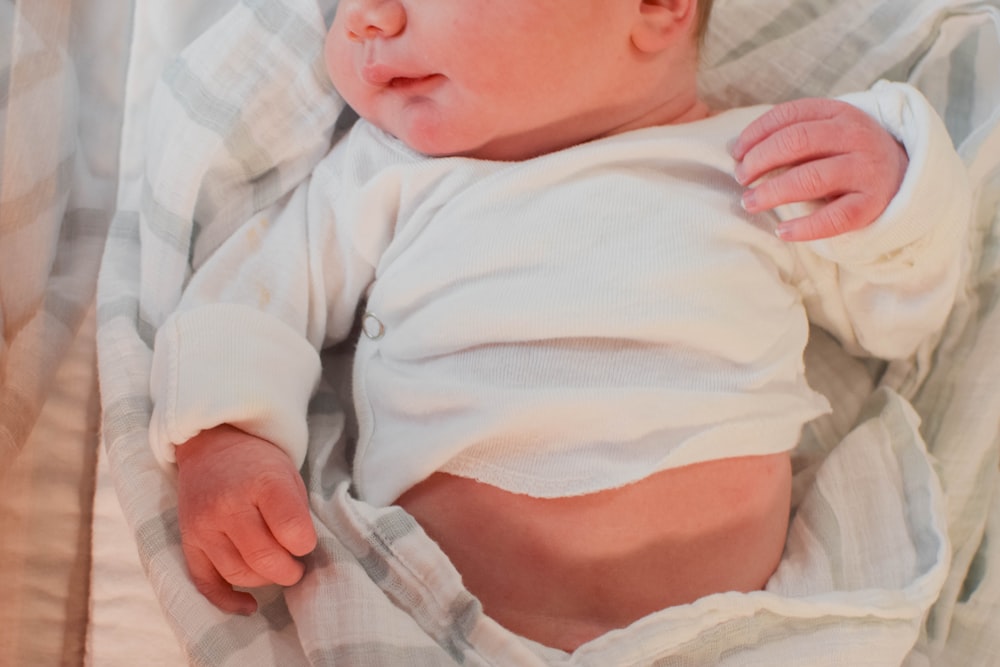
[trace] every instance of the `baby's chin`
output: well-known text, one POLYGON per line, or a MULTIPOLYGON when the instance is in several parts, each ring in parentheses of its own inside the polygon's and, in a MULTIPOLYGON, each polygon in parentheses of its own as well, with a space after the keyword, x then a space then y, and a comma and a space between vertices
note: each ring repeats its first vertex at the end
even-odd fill
POLYGON ((480 157, 481 144, 465 140, 456 133, 446 131, 432 133, 420 132, 411 132, 396 134, 397 138, 415 151, 431 157, 451 157, 455 156, 468 157, 480 157))
POLYGON ((428 156, 437 158, 448 157, 462 157, 474 159, 505 162, 526 160, 537 156, 540 152, 529 150, 519 150, 514 146, 501 142, 478 143, 454 141, 410 141, 403 139, 406 144, 413 150, 428 156))
POLYGON ((578 143, 573 137, 545 127, 519 131, 485 131, 481 128, 463 129, 456 125, 434 124, 430 127, 411 124, 398 133, 390 132, 413 150, 431 157, 447 157, 454 156, 505 162, 528 160, 578 143))
POLYGON ((571 143, 562 134, 546 127, 524 129, 492 126, 478 118, 471 120, 456 114, 446 115, 434 113, 413 113, 412 107, 409 113, 389 119, 387 131, 415 151, 431 157, 464 157, 502 162, 511 162, 525 160, 563 148, 571 143))
POLYGON ((401 127, 392 128, 388 131, 413 150, 431 157, 464 157, 488 160, 517 160, 527 156, 521 156, 511 151, 512 146, 510 141, 481 131, 470 131, 452 123, 411 123, 401 127))

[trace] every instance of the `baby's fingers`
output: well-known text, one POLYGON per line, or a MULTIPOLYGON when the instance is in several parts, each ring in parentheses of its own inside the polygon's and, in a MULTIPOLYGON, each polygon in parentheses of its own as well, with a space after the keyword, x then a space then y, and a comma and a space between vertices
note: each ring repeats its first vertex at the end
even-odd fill
POLYGON ((307 493, 301 478, 297 474, 292 477, 290 485, 277 486, 269 491, 259 504, 259 510, 272 535, 282 547, 292 554, 302 556, 311 552, 316 547, 317 537, 309 510, 307 493))
POLYGON ((756 213, 767 210, 786 204, 827 199, 860 189, 851 168, 852 162, 848 156, 838 156, 830 158, 808 162, 776 174, 762 181, 755 187, 745 192, 742 199, 743 206, 749 213, 756 213))
POLYGON ((186 543, 182 544, 190 576, 197 590, 214 605, 225 612, 249 615, 255 612, 257 608, 256 600, 248 593, 235 591, 216 568, 211 559, 200 548, 186 543))
POLYGON ((185 548, 185 554, 190 549, 203 553, 213 567, 213 571, 223 578, 229 585, 250 588, 271 585, 273 581, 258 574, 246 561, 234 543, 225 533, 213 533, 206 535, 202 535, 200 540, 189 544, 187 540, 181 541, 185 548))
POLYGON ((779 131, 794 125, 827 120, 844 111, 846 103, 824 98, 807 98, 782 103, 773 107, 748 125, 740 135, 732 148, 732 156, 741 161, 750 150, 779 131))
POLYGON ((300 580, 305 567, 289 553, 272 535, 267 525, 259 514, 254 514, 234 522, 229 534, 242 559, 250 569, 268 583, 274 583, 284 586, 289 586, 300 580))
POLYGON ((779 223, 775 233, 784 240, 796 242, 816 240, 835 236, 864 227, 867 220, 871 219, 872 202, 861 193, 851 193, 833 199, 808 215, 779 223))
POLYGON ((845 152, 846 146, 833 124, 825 121, 802 122, 782 128, 759 142, 746 152, 735 169, 735 176, 741 184, 746 185, 752 183, 770 172, 829 157, 845 152))

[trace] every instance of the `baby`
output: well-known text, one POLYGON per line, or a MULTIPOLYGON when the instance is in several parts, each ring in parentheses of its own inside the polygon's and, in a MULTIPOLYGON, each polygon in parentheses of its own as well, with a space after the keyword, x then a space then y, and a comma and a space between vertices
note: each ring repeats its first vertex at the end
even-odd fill
POLYGON ((375 505, 400 504, 437 542, 492 618, 525 637, 566 651, 660 609, 718 592, 760 590, 778 565, 790 508, 790 456, 804 423, 830 408, 805 382, 802 356, 811 320, 833 332, 847 348, 889 358, 907 356, 942 324, 955 294, 963 236, 964 173, 941 123, 915 90, 888 83, 849 98, 713 112, 697 95, 698 42, 711 3, 697 0, 341 0, 326 43, 326 64, 336 88, 362 118, 299 188, 239 230, 194 276, 177 310, 158 332, 153 356, 151 445, 164 464, 177 463, 180 530, 191 576, 199 590, 225 611, 252 613, 254 598, 232 588, 296 583, 316 539, 299 470, 307 443, 306 408, 320 373, 319 349, 349 336, 359 303, 364 303, 352 385, 360 432, 352 470, 356 496, 375 505), (771 213, 776 206, 817 201, 800 215, 771 213))

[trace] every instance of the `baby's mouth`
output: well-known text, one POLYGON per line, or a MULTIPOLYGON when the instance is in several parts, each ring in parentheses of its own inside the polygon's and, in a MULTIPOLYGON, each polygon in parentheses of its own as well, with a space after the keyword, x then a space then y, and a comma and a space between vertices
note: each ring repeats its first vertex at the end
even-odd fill
POLYGON ((391 78, 385 85, 388 88, 400 91, 413 91, 426 89, 434 85, 441 77, 438 75, 426 75, 415 77, 400 76, 391 78))
POLYGON ((368 84, 376 87, 395 88, 408 88, 422 83, 434 78, 434 75, 429 75, 418 72, 410 71, 377 61, 373 60, 364 63, 359 70, 359 77, 368 84))

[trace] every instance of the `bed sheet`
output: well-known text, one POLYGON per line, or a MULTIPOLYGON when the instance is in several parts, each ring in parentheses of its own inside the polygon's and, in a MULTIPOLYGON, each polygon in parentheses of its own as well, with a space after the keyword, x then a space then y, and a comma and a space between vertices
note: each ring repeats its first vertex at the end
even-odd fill
MULTIPOLYGON (((882 384, 912 399, 922 417, 948 497, 947 534, 956 548, 952 567, 938 583, 944 592, 908 661, 912 664, 990 664, 998 649, 995 619, 1000 618, 1000 567, 987 567, 1000 559, 987 545, 1000 525, 996 511, 997 441, 1000 387, 987 376, 999 377, 1000 313, 996 307, 1000 226, 995 220, 1000 193, 1000 74, 997 70, 1000 8, 996 2, 803 2, 723 2, 706 51, 705 94, 717 104, 738 104, 844 92, 884 76, 914 80, 941 111, 982 189, 970 288, 945 334, 939 354, 887 369, 882 384)), ((143 132, 155 72, 227 7, 201 14, 193 4, 179 4, 176 23, 168 8, 152 3, 138 11, 131 63, 118 218, 110 240, 102 281, 117 288, 102 300, 102 348, 119 366, 104 369, 108 468, 100 474, 99 498, 108 511, 108 540, 139 541, 141 556, 171 626, 183 636, 186 656, 202 664, 319 664, 366 655, 372 664, 398 664, 400 654, 427 664, 489 661, 490 652, 471 653, 478 615, 446 615, 421 622, 453 624, 435 633, 399 617, 399 599, 373 615, 339 619, 336 606, 318 604, 298 588, 285 599, 265 592, 265 614, 251 620, 218 616, 181 583, 171 492, 141 447, 147 408, 142 401, 149 328, 167 309, 182 280, 151 296, 138 278, 138 219, 151 211, 142 153, 150 144, 143 132), (349 640, 334 647, 317 638, 337 626, 349 640), (106 495, 113 483, 126 508, 122 515, 106 495), (373 636, 364 625, 375 618, 386 624, 373 636)), ((873 387, 872 370, 828 351, 812 349, 812 376, 837 398, 838 413, 809 427, 798 463, 798 495, 805 498, 818 464, 857 420, 873 387)), ((315 47, 316 10, 307 3, 247 0, 232 26, 256 30, 266 66, 288 67, 288 42, 275 54, 270 36, 300 36, 296 49, 315 47)), ((360 526, 353 552, 345 532, 330 534, 320 556, 351 569, 374 534, 412 537, 412 527, 400 516, 369 512, 344 501, 329 522, 360 526)), ((327 100, 296 143, 278 149, 281 167, 244 194, 256 203, 296 181, 327 137, 338 107, 327 100)), ((216 101, 207 91, 235 94, 226 104, 252 118, 260 101, 250 88, 215 88, 183 68, 174 68, 173 94, 193 104, 216 101)), ((343 360, 330 359, 325 392, 318 397, 315 423, 328 434, 342 433, 343 419, 334 388, 343 381, 343 360)), ((209 208, 215 219, 193 253, 196 261, 247 212, 209 208)), ((133 576, 135 602, 150 615, 131 619, 164 642, 163 616, 153 614, 146 579, 133 576)), ((205 142, 192 159, 201 168, 220 156, 227 170, 226 130, 221 124, 201 135, 205 142)), ((385 598, 393 589, 362 569, 340 593, 385 598)), ((112 659, 114 632, 91 633, 92 656, 112 659)), ((329 500, 338 479, 314 474, 319 499, 329 500)), ((180 238, 192 221, 163 216, 180 238)), ((112 567, 102 572, 95 545, 94 578, 117 578, 112 567)), ((314 580, 332 576, 324 564, 317 562, 314 580)), ((568 664, 589 664, 585 657, 557 657, 568 664)), ((538 656, 515 647, 509 649, 529 662, 538 656)), ((198 175, 178 191, 189 199, 198 175)), ((227 45, 215 43, 207 58, 217 57, 227 45)), ((133 617, 123 606, 117 613, 121 623, 133 617)), ((94 604, 115 604, 110 592, 94 604)), ((134 664, 135 657, 122 655, 120 664, 134 664)))
POLYGON ((99 418, 96 377, 94 296, 98 266, 115 200, 124 64, 123 51, 130 35, 128 5, 117 0, 70 0, 54 3, 15 0, 0 4, 0 536, 0 664, 42 666, 81 664, 89 605, 90 523, 99 418))
POLYGON ((83 654, 88 614, 88 583, 90 563, 90 525, 99 411, 96 386, 95 319, 92 309, 53 378, 53 385, 36 425, 20 456, 11 465, 0 488, 0 563, 0 664, 44 667, 79 664, 83 654))
POLYGON ((96 489, 93 504, 92 541, 92 560, 90 574, 89 611, 85 634, 86 640, 85 665, 92 667, 130 667, 137 664, 146 667, 182 667, 187 664, 179 645, 164 616, 141 566, 134 539, 124 515, 108 471, 107 458, 101 455, 96 470, 96 489))

